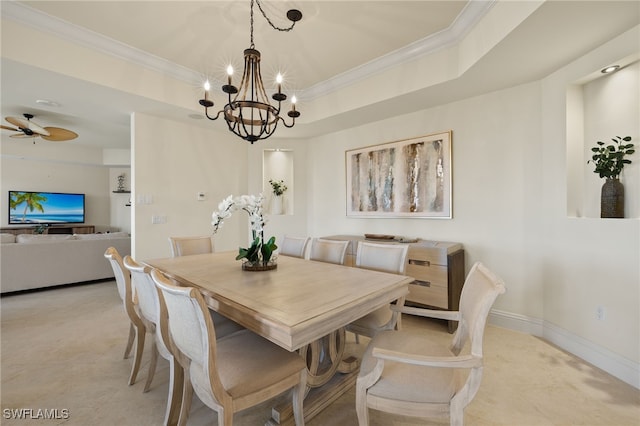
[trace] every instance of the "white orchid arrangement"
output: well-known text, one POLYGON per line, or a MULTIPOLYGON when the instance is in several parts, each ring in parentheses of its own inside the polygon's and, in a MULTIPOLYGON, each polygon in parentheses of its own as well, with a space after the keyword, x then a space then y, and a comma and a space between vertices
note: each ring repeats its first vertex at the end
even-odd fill
POLYGON ((234 211, 243 210, 248 213, 251 226, 252 235, 253 239, 252 244, 249 248, 239 248, 239 253, 235 260, 246 259, 253 264, 262 263, 266 265, 271 259, 272 254, 277 248, 275 241, 275 237, 271 237, 266 243, 264 240, 264 227, 266 223, 263 214, 263 209, 262 205, 264 198, 262 194, 257 195, 243 195, 235 197, 230 195, 219 203, 218 210, 212 213, 212 224, 214 228, 214 234, 222 227, 224 220, 231 216, 234 211))

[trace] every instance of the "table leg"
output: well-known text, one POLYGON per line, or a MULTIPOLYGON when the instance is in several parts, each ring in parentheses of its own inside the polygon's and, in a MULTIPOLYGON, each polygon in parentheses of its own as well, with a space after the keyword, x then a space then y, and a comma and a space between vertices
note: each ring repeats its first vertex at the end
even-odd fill
MULTIPOLYGON (((346 342, 346 329, 342 328, 300 349, 299 353, 306 360, 308 369, 307 388, 307 393, 304 404, 304 417, 306 422, 314 417, 354 386, 357 377, 359 364, 358 360, 354 357, 343 358, 346 342)), ((288 425, 294 425, 293 412, 291 403, 287 402, 272 408, 272 417, 265 426, 288 425)))

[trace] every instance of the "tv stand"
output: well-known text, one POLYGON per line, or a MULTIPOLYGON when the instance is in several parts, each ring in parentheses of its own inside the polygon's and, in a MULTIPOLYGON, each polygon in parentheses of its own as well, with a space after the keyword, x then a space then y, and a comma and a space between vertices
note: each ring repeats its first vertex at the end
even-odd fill
MULTIPOLYGON (((49 225, 44 232, 47 234, 88 234, 95 233, 95 226, 91 225, 75 224, 57 224, 55 225, 49 225)), ((37 225, 32 225, 32 226, 0 228, 0 232, 5 233, 10 233, 15 235, 22 234, 34 234, 37 225)))

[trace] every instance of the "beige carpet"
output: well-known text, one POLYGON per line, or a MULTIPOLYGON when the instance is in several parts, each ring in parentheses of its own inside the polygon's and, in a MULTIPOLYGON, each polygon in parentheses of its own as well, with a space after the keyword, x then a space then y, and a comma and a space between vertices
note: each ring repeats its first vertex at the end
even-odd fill
MULTIPOLYGON (((132 360, 122 358, 128 331, 128 324, 113 281, 6 297, 1 298, 1 425, 160 425, 163 419, 168 382, 168 366, 162 357, 150 392, 142 394, 148 360, 147 353, 137 381, 133 386, 126 386, 132 360), (11 419, 11 409, 30 408, 34 417, 38 415, 38 409, 57 409, 61 418, 68 411, 68 419, 48 420, 39 419, 23 420, 11 419)), ((486 330, 485 349, 486 368, 480 391, 466 411, 465 420, 467 425, 640 425, 640 391, 588 364, 532 336, 490 326, 486 330)), ((308 426, 357 425, 353 389, 308 423, 308 426)), ((447 425, 449 419, 429 419, 401 418, 371 411, 371 424, 376 426, 447 425)), ((270 417, 271 402, 235 415, 235 425, 260 426, 270 417)), ((216 425, 215 414, 194 397, 189 425, 216 425)), ((428 327, 435 332, 435 338, 449 340, 444 324, 428 320, 411 320, 404 317, 404 327, 428 327)), ((356 353, 364 347, 351 342, 348 350, 356 353)))

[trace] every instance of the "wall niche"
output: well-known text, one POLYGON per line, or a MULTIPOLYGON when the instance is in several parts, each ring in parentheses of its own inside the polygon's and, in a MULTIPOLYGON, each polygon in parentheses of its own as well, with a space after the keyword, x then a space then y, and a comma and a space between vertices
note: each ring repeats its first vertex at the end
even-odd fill
POLYGON ((293 151, 289 150, 275 149, 263 150, 263 193, 265 197, 265 213, 277 215, 292 215, 294 203, 294 179, 293 156, 293 151), (272 185, 270 181, 278 182, 282 181, 287 188, 281 196, 277 197, 274 193, 272 185))
POLYGON ((568 86, 566 95, 567 145, 567 217, 600 218, 600 200, 601 188, 605 181, 594 172, 594 165, 588 162, 592 155, 591 149, 599 140, 609 144, 614 136, 631 136, 637 152, 629 158, 633 164, 626 165, 620 177, 625 189, 625 218, 640 218, 640 124, 638 118, 640 114, 640 61, 636 58, 625 58, 615 63, 622 66, 613 73, 605 74, 598 70, 568 86))

